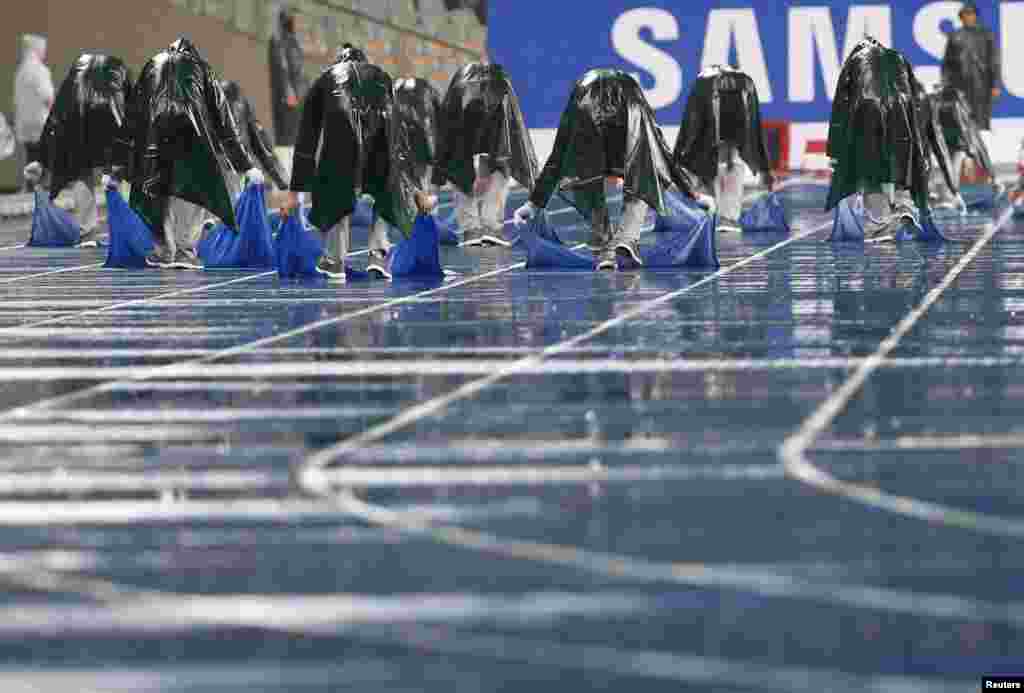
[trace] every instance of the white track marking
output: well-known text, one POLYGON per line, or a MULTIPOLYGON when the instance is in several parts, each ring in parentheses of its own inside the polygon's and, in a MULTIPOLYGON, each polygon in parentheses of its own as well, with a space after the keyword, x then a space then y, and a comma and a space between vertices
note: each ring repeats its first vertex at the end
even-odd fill
POLYGON ((370 428, 360 434, 320 451, 307 459, 303 466, 303 483, 309 482, 309 492, 326 491, 318 480, 320 470, 348 451, 376 441, 405 428, 424 418, 442 411, 454 403, 471 397, 497 382, 536 366, 548 358, 564 352, 644 313, 728 275, 795 242, 826 229, 827 224, 806 230, 712 273, 689 285, 644 302, 614 318, 605 321, 583 333, 508 364, 485 377, 470 382, 445 394, 411 407, 388 421, 370 428))
POLYGON ((140 500, 136 501, 39 501, 3 504, 3 512, 0 516, 0 526, 31 527, 72 525, 137 525, 141 523, 169 523, 235 521, 278 521, 292 523, 307 519, 338 520, 337 506, 321 501, 258 499, 218 499, 210 501, 189 500, 183 501, 140 500))
POLYGON ((35 273, 0 279, 0 285, 8 284, 31 279, 58 274, 98 268, 102 267, 103 263, 94 263, 85 265, 69 267, 35 273))
POLYGON ((982 449, 1011 449, 1024 448, 1024 434, 1015 434, 1010 433, 983 435, 967 434, 943 436, 933 435, 920 436, 910 435, 897 437, 893 439, 871 440, 848 440, 840 439, 823 441, 815 443, 813 449, 817 451, 857 451, 870 452, 907 451, 962 451, 982 449))
POLYGON ((463 632, 413 624, 388 629, 353 633, 359 639, 403 644, 416 652, 426 651, 444 655, 492 659, 557 669, 593 671, 615 676, 672 681, 706 690, 718 689, 723 686, 745 690, 786 691, 793 693, 895 693, 962 693, 974 689, 975 683, 892 675, 866 675, 826 669, 778 666, 753 661, 659 651, 625 649, 591 644, 574 644, 501 635, 463 632))
MULTIPOLYGON (((513 362, 509 359, 422 359, 418 360, 384 360, 353 362, 342 361, 332 362, 282 361, 269 363, 243 362, 226 364, 186 363, 157 366, 64 366, 21 368, 0 366, 0 382, 117 381, 139 382, 151 379, 147 374, 154 368, 166 368, 159 376, 164 379, 225 380, 276 380, 296 378, 409 378, 489 375, 513 362)), ((615 359, 595 358, 577 360, 559 359, 540 362, 521 367, 515 374, 522 376, 601 374, 728 373, 750 373, 772 371, 851 370, 865 362, 863 358, 840 358, 805 361, 790 359, 687 360, 683 359, 615 359)), ((884 359, 879 368, 902 369, 996 366, 1002 367, 1020 364, 1020 359, 1008 359, 999 363, 967 359, 909 359, 884 359)), ((207 357, 218 352, 201 350, 207 357)), ((41 332, 38 336, 63 333, 41 332)), ((86 351, 82 358, 93 358, 86 351)), ((263 356, 267 351, 255 352, 263 356)))
MULTIPOLYGON (((264 338, 218 351, 198 359, 145 369, 131 380, 136 381, 156 378, 183 366, 202 364, 225 358, 257 351, 265 346, 289 339, 329 326, 349 321, 394 307, 417 301, 425 297, 441 294, 452 289, 468 285, 526 267, 523 261, 456 281, 448 282, 439 287, 426 290, 347 313, 313 322, 291 330, 264 338)), ((60 407, 105 391, 110 391, 123 383, 119 381, 91 387, 64 395, 36 402, 30 405, 0 412, 0 421, 21 417, 35 410, 60 407)))
POLYGON ((11 245, 5 246, 0 246, 0 251, 3 251, 19 249, 27 247, 28 244, 22 243, 20 244, 11 245))
POLYGON ((933 594, 846 583, 839 583, 735 566, 719 566, 697 562, 657 562, 639 557, 599 552, 574 546, 552 544, 499 536, 470 528, 437 524, 432 516, 412 511, 395 510, 363 501, 347 489, 333 496, 339 510, 374 526, 391 528, 416 536, 427 537, 442 544, 494 556, 572 568, 612 579, 741 591, 774 598, 808 601, 883 612, 909 614, 939 619, 1008 623, 1018 627, 1024 626, 1024 602, 1001 603, 980 601, 951 594, 933 594))
MULTIPOLYGON (((516 465, 364 466, 328 471, 333 484, 365 488, 393 488, 463 486, 577 485, 581 484, 653 482, 706 479, 737 480, 766 480, 783 478, 778 465, 622 465, 610 466, 586 464, 537 466, 516 465)), ((101 494, 158 494, 166 491, 240 493, 287 488, 290 484, 289 475, 280 472, 245 470, 200 470, 172 471, 162 470, 131 472, 97 470, 89 471, 56 469, 48 472, 0 473, 0 497, 11 496, 101 494)), ((20 502, 0 502, 0 519, 22 515, 20 502)), ((77 508, 78 504, 52 502, 47 509, 56 520, 69 508, 77 508)))
POLYGON ((934 523, 1014 538, 1024 538, 1024 519, 1015 519, 960 509, 940 503, 887 493, 881 489, 838 479, 814 464, 807 458, 807 452, 861 390, 864 384, 963 271, 990 242, 1013 211, 1009 211, 999 222, 992 225, 971 247, 957 263, 914 309, 901 320, 879 346, 856 370, 779 448, 779 457, 790 477, 808 486, 881 510, 934 523))

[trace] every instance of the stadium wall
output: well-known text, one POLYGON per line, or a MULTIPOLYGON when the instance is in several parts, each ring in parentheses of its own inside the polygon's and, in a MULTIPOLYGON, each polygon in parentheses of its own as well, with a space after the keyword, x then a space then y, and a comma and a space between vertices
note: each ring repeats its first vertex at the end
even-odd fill
MULTIPOLYGON (((586 3, 553 3, 548 0, 496 0, 490 4, 488 47, 494 60, 505 65, 512 75, 542 160, 550 150, 553 135, 573 82, 591 67, 617 67, 636 73, 672 143, 691 84, 704 65, 733 63, 750 74, 757 85, 765 119, 789 122, 789 165, 800 168, 808 144, 825 139, 832 98, 842 61, 859 39, 868 34, 906 54, 926 87, 937 81, 947 33, 959 25, 959 1, 898 0, 887 2, 740 0, 597 0, 586 3)), ((996 32, 1003 59, 1003 96, 996 104, 990 145, 997 164, 1015 161, 1024 125, 1024 43, 1011 40, 1024 29, 1024 1, 980 0, 981 21, 996 32)))

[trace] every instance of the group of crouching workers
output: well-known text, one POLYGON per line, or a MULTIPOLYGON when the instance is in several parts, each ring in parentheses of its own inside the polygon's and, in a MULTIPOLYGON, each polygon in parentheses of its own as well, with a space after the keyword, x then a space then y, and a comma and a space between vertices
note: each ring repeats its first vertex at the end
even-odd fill
MULTIPOLYGON (((589 220, 597 270, 640 266, 639 235, 649 211, 669 215, 665 196, 671 189, 717 215, 720 230, 737 228, 747 168, 762 175, 769 188, 774 183, 760 120, 760 107, 752 79, 734 68, 715 66, 701 73, 689 96, 675 148, 671 151, 637 80, 619 69, 587 71, 572 88, 548 160, 541 169, 508 73, 498 64, 472 63, 456 72, 443 98, 431 84, 419 78, 395 79, 347 43, 305 96, 291 172, 286 175, 250 105, 235 82, 222 82, 190 41, 181 37, 148 61, 135 81, 122 59, 95 53, 81 55, 63 81, 41 138, 39 160, 26 167, 26 178, 49 187, 51 197, 70 187, 83 244, 95 243, 99 231, 93 190, 100 178, 107 189, 130 183, 130 205, 152 231, 155 249, 145 262, 153 267, 199 269, 196 244, 215 219, 237 229, 234 206, 244 184, 261 185, 268 178, 288 195, 282 214, 293 214, 310 194, 309 223, 323 234, 324 251, 316 270, 333 280, 344 281, 354 211, 360 198, 373 202, 375 216, 369 236, 369 275, 388 279, 389 224, 408 235, 417 215, 432 213, 440 186, 451 184, 464 246, 509 245, 504 216, 508 189, 513 180, 529 190, 528 201, 516 210, 511 221, 518 227, 535 220, 556 193, 589 220), (607 194, 622 192, 623 212, 616 222, 610 217, 607 194)), ((851 194, 863 194, 869 233, 881 233, 900 222, 909 205, 925 209, 934 168, 932 199, 940 204, 958 205, 958 163, 969 156, 991 171, 987 154, 960 93, 948 87, 926 95, 903 56, 868 38, 857 46, 842 69, 829 135, 829 154, 835 162, 829 208, 851 194)))

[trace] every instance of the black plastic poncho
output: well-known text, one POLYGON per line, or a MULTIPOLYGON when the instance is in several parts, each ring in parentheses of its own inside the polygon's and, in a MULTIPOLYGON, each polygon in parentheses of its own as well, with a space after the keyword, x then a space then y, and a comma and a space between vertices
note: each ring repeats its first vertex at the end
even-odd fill
POLYGON ((985 169, 991 175, 995 174, 990 155, 977 124, 972 116, 970 107, 961 91, 951 85, 945 85, 931 97, 935 100, 944 139, 950 151, 961 151, 985 169))
POLYGON ((688 170, 696 174, 704 185, 710 188, 718 173, 719 146, 726 143, 734 145, 745 163, 754 171, 770 176, 771 164, 763 134, 758 96, 753 80, 741 71, 723 66, 713 66, 699 75, 689 95, 674 151, 675 160, 688 170))
POLYGON ((303 104, 299 135, 294 155, 291 190, 312 192, 311 223, 325 232, 354 211, 358 196, 366 192, 374 197, 376 211, 383 219, 409 234, 416 208, 395 186, 391 148, 392 78, 380 67, 364 62, 340 61, 325 70, 311 88, 303 104))
POLYGON ((72 66, 59 89, 43 130, 40 155, 41 161, 52 176, 50 195, 52 199, 72 181, 89 177, 94 169, 126 165, 128 152, 123 143, 127 106, 131 103, 132 82, 129 70, 119 58, 96 53, 81 54, 72 66))
POLYGON ((916 106, 918 128, 921 133, 925 143, 929 169, 933 163, 937 163, 945 181, 954 194, 959 193, 959 172, 953 172, 952 158, 944 136, 939 117, 939 107, 937 101, 930 95, 926 93, 915 77, 912 81, 916 106))
POLYGON ((169 196, 181 198, 206 209, 232 228, 237 228, 233 203, 227 182, 228 172, 243 173, 252 167, 252 160, 244 145, 229 104, 213 71, 187 39, 180 39, 150 59, 141 72, 128 118, 128 132, 135 143, 131 179, 131 205, 157 235, 162 232, 169 196))
POLYGON ((241 91, 240 84, 229 80, 221 82, 221 86, 230 105, 243 145, 252 154, 257 164, 279 189, 287 188, 282 166, 274 153, 269 136, 260 123, 250 102, 241 91))
POLYGON ((473 63, 463 67, 454 76, 443 99, 440 131, 441 147, 436 165, 434 182, 440 185, 450 181, 465 194, 470 194, 476 176, 473 157, 477 154, 489 155, 490 163, 528 189, 533 187, 537 177, 538 165, 533 143, 524 121, 517 97, 507 74, 501 65, 473 63))
POLYGON ((673 186, 692 198, 695 187, 693 175, 674 161, 661 131, 637 81, 627 73, 617 70, 590 70, 575 84, 561 118, 553 149, 531 193, 530 202, 539 207, 546 206, 552 194, 558 191, 587 218, 602 201, 594 198, 595 194, 603 195, 605 177, 622 177, 624 193, 644 200, 659 214, 666 214, 664 192, 673 186), (591 187, 597 190, 593 195, 588 192, 591 187))
POLYGON ((992 89, 998 86, 1001 73, 999 49, 992 31, 980 26, 969 27, 965 26, 949 35, 942 63, 942 77, 944 82, 961 90, 964 94, 977 126, 983 130, 990 130, 993 100, 992 89))
POLYGON ((401 197, 415 207, 414 197, 415 191, 427 191, 431 183, 433 166, 437 158, 439 137, 440 94, 428 81, 420 78, 397 79, 394 84, 391 132, 392 170, 396 189, 400 191, 401 197))
POLYGON ((909 190, 915 204, 922 209, 926 208, 929 170, 929 152, 918 126, 914 93, 912 68, 902 54, 895 50, 886 48, 871 37, 859 42, 845 62, 840 75, 831 115, 827 151, 833 162, 833 173, 826 210, 831 210, 843 199, 867 187, 875 187, 887 182, 909 190))

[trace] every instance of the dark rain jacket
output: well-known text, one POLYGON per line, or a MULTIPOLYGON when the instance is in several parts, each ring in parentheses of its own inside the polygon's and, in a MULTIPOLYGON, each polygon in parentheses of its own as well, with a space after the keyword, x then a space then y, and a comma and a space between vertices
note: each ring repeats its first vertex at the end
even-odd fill
POLYGON ((663 193, 673 185, 686 195, 693 196, 695 187, 694 176, 675 162, 638 83, 632 76, 620 70, 590 70, 575 84, 561 118, 553 149, 530 195, 530 202, 539 207, 545 207, 553 193, 560 192, 587 218, 592 214, 594 200, 588 195, 571 195, 576 191, 600 181, 602 191, 605 176, 623 177, 624 192, 644 200, 660 214, 667 214, 663 193))
POLYGON ((294 156, 291 190, 312 192, 311 223, 325 232, 354 210, 358 196, 365 192, 375 197, 375 211, 384 219, 406 233, 410 232, 416 209, 397 189, 393 168, 391 143, 392 81, 389 75, 379 67, 368 63, 341 60, 325 70, 311 88, 303 104, 300 128, 294 156))
POLYGON ((942 65, 943 82, 960 90, 964 93, 978 127, 983 130, 990 130, 993 99, 991 91, 999 85, 1001 71, 999 50, 993 32, 980 26, 962 28, 952 33, 948 39, 942 65))
POLYGON ((912 83, 915 98, 918 129, 924 139, 926 156, 929 166, 938 165, 940 171, 949 188, 955 193, 959 193, 959 173, 954 174, 950 152, 942 129, 938 102, 933 96, 926 93, 918 81, 914 79, 912 83))
POLYGON ((238 129, 243 146, 252 154, 257 164, 279 189, 287 189, 282 166, 274 153, 270 138, 259 121, 251 104, 241 91, 240 84, 229 80, 221 82, 221 86, 228 101, 238 129))
POLYGON ((307 86, 304 74, 304 54, 298 37, 292 28, 287 26, 288 10, 284 8, 278 13, 269 46, 270 85, 271 91, 274 140, 277 146, 289 147, 294 146, 298 134, 300 115, 298 106, 291 108, 287 102, 289 94, 293 94, 301 102, 305 95, 307 86))
POLYGON ((432 170, 437 158, 439 138, 440 95, 430 82, 421 78, 407 78, 394 81, 391 136, 392 160, 394 164, 393 174, 396 178, 397 187, 402 197, 414 201, 413 197, 416 191, 428 191, 432 180, 432 170))
POLYGON ((72 181, 88 178, 97 167, 111 171, 113 167, 127 165, 128 150, 125 146, 126 109, 131 103, 133 87, 130 73, 123 61, 118 58, 96 53, 85 53, 76 60, 60 87, 45 125, 40 143, 40 160, 52 176, 50 195, 52 199, 72 181))
POLYGON ((890 183, 909 191, 919 209, 926 209, 930 152, 918 125, 913 70, 902 54, 895 50, 886 48, 872 38, 865 38, 857 44, 845 62, 840 74, 831 114, 827 151, 833 162, 833 173, 826 210, 831 210, 842 200, 864 188, 890 183))
POLYGON ((435 172, 435 183, 441 185, 449 181, 466 194, 470 194, 476 177, 474 155, 488 154, 491 166, 502 171, 528 189, 533 187, 537 176, 538 164, 532 140, 526 127, 516 94, 504 68, 496 64, 473 63, 463 67, 454 76, 443 99, 440 134, 441 146, 435 172))
POLYGON ((731 144, 737 148, 740 156, 751 169, 770 177, 771 164, 763 134, 758 96, 753 80, 741 71, 726 67, 716 66, 700 74, 689 95, 674 151, 675 161, 698 176, 702 183, 710 189, 718 173, 719 144, 731 144))
POLYGON ((954 87, 946 85, 931 97, 935 101, 944 138, 948 147, 951 152, 962 151, 992 175, 994 170, 990 155, 977 124, 972 116, 970 107, 961 91, 954 87))
POLYGON ((229 173, 241 174, 252 167, 252 159, 244 146, 229 103, 213 71, 187 39, 180 39, 151 59, 142 69, 128 114, 128 132, 134 145, 131 176, 131 205, 156 234, 162 233, 169 195, 180 198, 207 209, 231 228, 236 228, 234 205, 227 182, 229 173))

